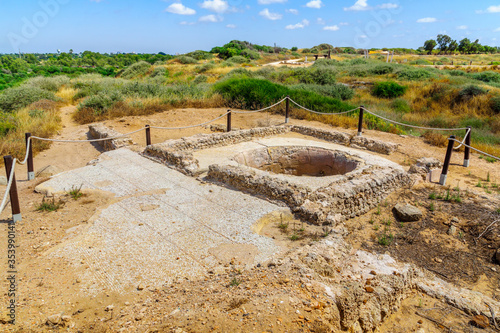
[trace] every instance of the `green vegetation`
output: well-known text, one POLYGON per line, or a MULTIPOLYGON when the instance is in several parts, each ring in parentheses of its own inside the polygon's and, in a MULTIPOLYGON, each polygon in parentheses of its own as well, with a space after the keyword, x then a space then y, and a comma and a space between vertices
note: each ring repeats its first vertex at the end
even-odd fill
POLYGON ((81 191, 82 185, 79 187, 73 186, 68 192, 69 195, 75 200, 77 200, 83 196, 83 193, 81 191))
POLYGON ((46 198, 44 197, 41 203, 37 206, 36 205, 36 210, 39 211, 51 212, 56 211, 61 208, 62 204, 61 202, 56 202, 54 197, 52 197, 52 200, 46 200, 46 198))
POLYGON ((377 97, 382 98, 394 98, 402 96, 406 92, 407 88, 407 87, 398 84, 394 82, 379 82, 375 84, 372 94, 377 97))

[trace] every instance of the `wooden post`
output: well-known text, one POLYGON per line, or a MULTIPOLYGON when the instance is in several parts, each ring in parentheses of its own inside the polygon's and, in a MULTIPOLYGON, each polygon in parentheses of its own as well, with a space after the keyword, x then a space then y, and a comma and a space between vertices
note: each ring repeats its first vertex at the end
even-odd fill
MULTIPOLYGON (((13 176, 12 184, 10 190, 10 199, 12 211, 13 219, 14 223, 22 220, 17 190, 15 174, 13 176)), ((7 179, 10 179, 13 162, 13 157, 9 155, 4 157, 4 161, 6 172, 7 179)))
POLYGON ((360 106, 359 118, 358 127, 358 131, 357 136, 362 136, 363 123, 364 111, 364 106, 360 106))
POLYGON ((230 132, 231 130, 231 117, 232 113, 231 110, 228 110, 227 119, 227 132, 230 132))
POLYGON ((447 175, 451 158, 452 155, 455 136, 453 134, 449 139, 447 150, 441 176, 440 177, 440 185, 445 185, 447 179, 447 175))
POLYGON ((285 123, 289 123, 289 96, 287 96, 286 99, 286 108, 285 123))
MULTIPOLYGON (((465 145, 464 156, 464 167, 469 167, 470 163, 470 148, 466 146, 465 145)), ((465 144, 469 146, 471 145, 471 133, 472 129, 469 125, 467 128, 468 129, 467 132, 465 140, 465 144)))
POLYGON ((35 179, 34 167, 33 156, 33 141, 29 139, 31 138, 31 133, 25 133, 25 140, 28 152, 27 166, 28 176, 28 181, 35 179), (29 142, 29 146, 28 148, 28 144, 29 142))
POLYGON ((145 125, 146 131, 145 129, 146 135, 146 145, 148 146, 152 144, 151 139, 151 132, 150 125, 145 125))

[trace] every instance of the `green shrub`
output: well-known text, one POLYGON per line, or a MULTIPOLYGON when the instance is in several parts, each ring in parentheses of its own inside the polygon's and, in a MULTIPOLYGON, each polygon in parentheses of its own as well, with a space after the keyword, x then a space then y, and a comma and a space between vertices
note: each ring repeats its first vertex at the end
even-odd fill
POLYGON ((208 60, 213 58, 214 57, 213 54, 205 51, 199 50, 197 50, 186 54, 186 56, 188 56, 194 59, 199 60, 208 60))
POLYGON ((326 85, 310 84, 305 84, 297 84, 289 87, 292 89, 299 90, 304 90, 313 92, 317 93, 321 95, 343 100, 351 99, 354 95, 354 90, 343 84, 326 85))
POLYGON ((338 61, 334 59, 317 59, 319 60, 315 61, 312 67, 323 67, 334 66, 339 64, 339 61, 338 61))
POLYGON ((495 114, 500 114, 500 96, 496 96, 496 97, 491 98, 490 102, 491 104, 491 108, 495 114))
POLYGON ((255 60, 260 59, 261 57, 259 53, 259 52, 247 49, 241 51, 240 56, 242 56, 248 59, 255 60))
POLYGON ((409 104, 406 100, 399 98, 392 101, 391 106, 395 111, 403 113, 407 113, 411 111, 411 108, 409 104))
POLYGON ((432 63, 426 60, 422 59, 417 59, 419 60, 411 61, 410 64, 417 65, 432 65, 432 63))
POLYGON ((177 56, 177 60, 182 64, 196 64, 197 62, 197 60, 196 59, 189 56, 183 55, 178 57, 177 56))
POLYGON ((196 67, 197 72, 199 73, 203 73, 212 69, 216 67, 215 63, 209 62, 196 67))
POLYGON ((406 91, 407 87, 397 84, 399 83, 393 82, 378 82, 380 83, 375 83, 374 88, 372 92, 373 95, 380 98, 395 98, 403 95, 406 91))
POLYGON ((24 84, 27 86, 38 88, 49 91, 54 93, 58 91, 60 87, 66 84, 69 84, 70 80, 67 76, 60 76, 48 77, 39 76, 30 79, 24 84))
POLYGON ((357 66, 349 69, 348 75, 352 77, 367 77, 369 74, 369 72, 366 66, 357 66))
POLYGON ((498 73, 491 71, 484 71, 486 72, 477 73, 473 75, 473 77, 474 79, 489 83, 491 82, 495 82, 496 83, 500 82, 500 73, 498 73))
POLYGON ((393 66, 386 64, 381 64, 383 65, 378 65, 371 69, 370 72, 376 75, 380 75, 389 74, 393 72, 394 70, 393 66))
POLYGON ((474 85, 468 85, 460 90, 459 94, 459 98, 462 100, 467 100, 473 98, 473 97, 486 94, 487 92, 484 88, 474 85))
POLYGON ((443 57, 439 59, 440 62, 445 63, 445 62, 448 63, 451 61, 446 57, 443 57))
POLYGON ((24 85, 19 87, 14 88, 10 88, 4 91, 0 96, 0 110, 7 112, 11 112, 27 106, 32 103, 33 103, 42 99, 46 99, 56 101, 57 99, 55 95, 51 92, 44 90, 40 88, 31 86, 24 85))
POLYGON ((204 83, 207 82, 208 78, 206 75, 198 75, 198 77, 197 75, 193 81, 193 85, 194 84, 204 83))
POLYGON ((168 70, 164 67, 160 66, 161 67, 155 67, 150 76, 152 78, 157 77, 161 77, 163 76, 168 77, 169 75, 169 74, 168 70))
POLYGON ((273 83, 267 80, 248 78, 239 78, 235 77, 219 82, 213 86, 214 91, 222 95, 225 100, 232 106, 242 107, 249 109, 259 109, 270 105, 274 103, 288 95, 298 103, 308 108, 324 112, 338 112, 345 111, 355 108, 350 105, 334 98, 323 96, 315 92, 299 89, 293 89, 280 84, 273 83))
POLYGON ((238 64, 242 64, 248 62, 248 59, 242 56, 236 55, 238 56, 235 56, 228 58, 225 62, 230 65, 238 64))
POLYGON ((420 69, 405 69, 399 72, 397 75, 399 80, 423 80, 428 79, 434 77, 434 74, 427 70, 422 68, 418 68, 420 69))
POLYGON ((122 78, 129 79, 144 75, 150 70, 151 66, 152 65, 147 62, 143 61, 139 61, 131 65, 127 68, 125 69, 121 75, 122 78))
POLYGON ((10 131, 14 131, 16 128, 16 120, 14 115, 6 113, 0 113, 0 137, 7 135, 10 131))
POLYGON ((365 59, 360 58, 356 58, 354 59, 353 59, 349 61, 351 65, 364 65, 368 64, 368 61, 365 59))
POLYGON ((80 110, 85 108, 92 109, 95 115, 100 115, 105 113, 117 102, 123 99, 119 93, 115 91, 108 95, 103 93, 96 94, 98 95, 93 95, 87 98, 80 103, 78 109, 80 110))

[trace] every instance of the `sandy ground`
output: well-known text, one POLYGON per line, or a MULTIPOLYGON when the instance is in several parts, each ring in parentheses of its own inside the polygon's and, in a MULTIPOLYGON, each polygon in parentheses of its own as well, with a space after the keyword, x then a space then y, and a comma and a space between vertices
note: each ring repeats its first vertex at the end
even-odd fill
MULTIPOLYGON (((92 224, 99 212, 118 200, 108 192, 86 190, 78 201, 66 196, 56 199, 62 203, 57 212, 37 212, 36 207, 43 201, 43 196, 34 192, 34 187, 44 179, 27 182, 25 168, 16 168, 23 216, 23 221, 17 224, 19 271, 18 327, 0 326, 0 330, 19 331, 26 329, 37 331, 52 330, 51 326, 46 324, 48 317, 54 315, 68 315, 67 322, 60 321, 72 331, 183 332, 328 332, 323 319, 329 310, 329 300, 315 288, 302 283, 298 271, 283 277, 275 267, 258 267, 243 271, 236 265, 228 265, 222 274, 207 274, 204 279, 152 288, 146 284, 140 288, 121 294, 104 289, 92 298, 80 296, 81 281, 64 260, 56 261, 50 259, 46 254, 69 237, 78 229, 92 224)), ((467 327, 470 317, 462 313, 454 315, 453 309, 416 291, 414 295, 406 300, 398 313, 390 316, 378 331, 383 332, 444 332, 442 327, 415 314, 418 309, 442 308, 446 315, 436 317, 441 319, 452 316, 449 322, 459 322, 467 327)), ((454 187, 458 185, 472 193, 467 202, 481 206, 498 203, 498 192, 475 188, 478 181, 486 182, 489 173, 490 183, 500 182, 500 169, 498 163, 492 164, 473 154, 470 168, 462 168, 462 152, 453 155, 447 183, 454 187)), ((225 113, 226 109, 179 109, 142 117, 129 117, 103 122, 123 134, 141 128, 146 124, 158 126, 180 126, 201 123, 225 113)), ((54 164, 63 172, 84 166, 102 153, 97 146, 87 143, 70 144, 56 143, 35 158, 35 170, 54 164)), ((435 157, 443 161, 445 150, 425 144, 422 139, 366 130, 363 135, 402 145, 392 156, 381 156, 407 167, 420 157, 435 157)), ((233 116, 233 128, 249 128, 283 123, 283 116, 266 113, 233 116)), ((64 125, 58 139, 87 139, 87 126, 75 125, 70 116, 75 108, 71 106, 60 109, 64 125)), ((156 142, 211 132, 203 127, 185 130, 152 130, 152 141, 156 142)), ((484 263, 485 277, 472 287, 498 299, 500 289, 490 288, 500 277, 491 273, 492 263, 484 263)), ((364 237, 350 239, 359 247, 362 242, 372 242, 376 234, 368 220, 376 213, 372 212, 361 218, 346 222, 362 229, 364 237)), ((261 232, 292 248, 304 245, 310 240, 291 242, 275 225, 280 221, 276 218, 261 232)), ((138 151, 145 146, 145 136, 142 132, 132 135, 138 151)), ((429 192, 438 185, 430 184, 430 188, 422 187, 422 194, 410 200, 421 200, 423 206, 429 192)), ((332 127, 321 123, 296 120, 292 118, 291 123, 328 128, 332 127)), ((483 244, 490 254, 500 244, 496 238, 483 244)), ((3 234, 10 214, 9 209, 0 216, 3 234)), ((401 193, 389 198, 388 207, 409 193, 401 193)), ((354 135, 356 129, 337 129, 354 135)), ((383 208, 381 214, 390 215, 390 208, 383 208)), ((2 236, 1 247, 6 249, 6 239, 2 236)), ((1 263, 6 261, 4 250, 0 255, 1 263)), ((453 215, 443 211, 443 220, 453 215)), ((5 319, 5 312, 0 312, 0 322, 5 319)), ((83 269, 90 266, 85 262, 81 262, 83 269)), ((421 235, 432 231, 427 227, 421 235)), ((2 290, 6 290, 6 282, 2 282, 2 290)), ((225 118, 215 123, 225 124, 225 118)), ((2 293, 2 304, 7 296, 2 293)), ((377 251, 386 252, 380 246, 377 251)))

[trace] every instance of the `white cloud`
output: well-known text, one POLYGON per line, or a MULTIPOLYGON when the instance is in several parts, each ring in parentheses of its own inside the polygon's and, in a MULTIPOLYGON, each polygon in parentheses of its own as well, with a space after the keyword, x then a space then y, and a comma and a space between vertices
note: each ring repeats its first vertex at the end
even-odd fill
POLYGON ((284 3, 288 1, 286 0, 258 0, 258 4, 267 4, 280 3, 284 3))
POLYGON ((394 3, 385 3, 383 4, 382 4, 378 6, 377 7, 381 9, 395 9, 399 8, 399 5, 394 3))
POLYGON ((496 29, 495 28, 494 32, 500 32, 500 27, 496 29))
POLYGON ((222 21, 222 18, 212 14, 204 16, 203 16, 199 18, 199 21, 202 22, 209 22, 214 23, 222 21))
POLYGON ((324 30, 329 31, 338 31, 340 29, 339 26, 335 25, 331 26, 326 26, 322 29, 324 30))
POLYGON ((227 1, 221 0, 204 0, 204 1, 201 5, 202 8, 218 13, 223 13, 229 9, 229 5, 228 5, 227 1))
POLYGON ((183 21, 178 24, 182 25, 195 25, 195 22, 191 22, 183 21))
POLYGON ((226 27, 231 29, 235 29, 236 27, 236 25, 232 24, 227 24, 226 27))
POLYGON ((296 9, 286 9, 286 12, 296 15, 300 14, 298 13, 300 12, 296 9))
POLYGON ((437 19, 432 17, 428 17, 426 18, 422 18, 417 20, 418 23, 430 23, 437 22, 437 19))
POLYGON ((367 0, 357 0, 353 6, 344 8, 345 11, 361 11, 373 9, 367 4, 367 0))
POLYGON ((272 20, 278 20, 282 19, 283 14, 273 13, 271 12, 266 8, 260 12, 259 11, 259 15, 260 15, 267 19, 272 20))
POLYGON ((181 3, 173 3, 164 10, 166 11, 174 14, 183 15, 192 15, 196 14, 196 11, 193 9, 189 8, 185 6, 181 3))
POLYGON ((288 25, 284 28, 290 30, 299 29, 299 28, 301 29, 309 25, 310 22, 306 19, 305 19, 300 22, 296 24, 292 25, 288 25))
POLYGON ((319 9, 323 6, 323 4, 321 0, 310 0, 306 5, 306 7, 312 8, 319 9))
POLYGON ((456 29, 461 30, 467 30, 468 28, 468 26, 464 25, 460 25, 462 26, 457 26, 456 29))
POLYGON ((500 13, 500 5, 496 5, 498 6, 491 6, 487 8, 485 12, 488 13, 500 13))
POLYGON ((327 23, 323 20, 325 19, 319 18, 317 18, 317 24, 321 25, 325 25, 327 23))
POLYGON ((350 24, 346 22, 345 22, 340 22, 339 25, 342 26, 346 26, 350 24))

